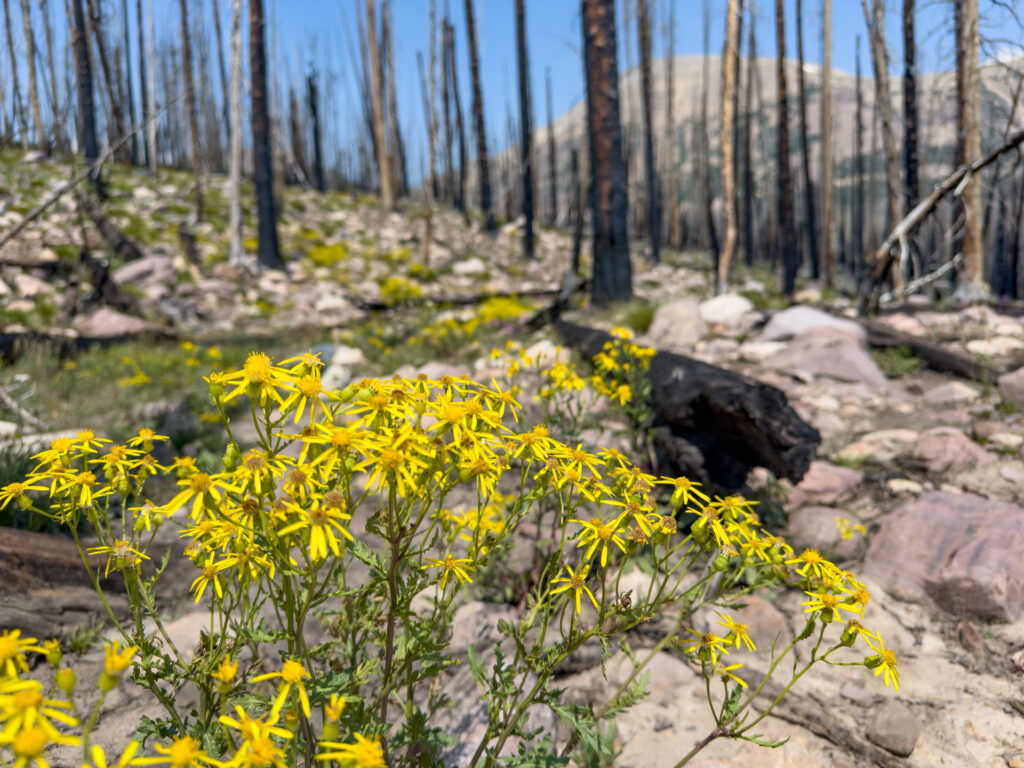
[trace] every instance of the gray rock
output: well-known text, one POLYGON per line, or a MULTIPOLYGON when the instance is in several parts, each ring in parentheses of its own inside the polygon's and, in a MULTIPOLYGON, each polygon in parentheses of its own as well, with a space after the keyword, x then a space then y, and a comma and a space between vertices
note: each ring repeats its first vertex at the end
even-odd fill
POLYGON ((965 383, 958 381, 952 381, 934 388, 926 392, 923 397, 925 403, 936 406, 954 406, 972 403, 980 397, 980 392, 975 388, 965 383))
POLYGON ((723 294, 700 303, 699 311, 704 322, 710 325, 719 325, 732 326, 741 324, 744 317, 754 309, 752 302, 745 297, 737 294, 723 294))
POLYGON ((990 338, 970 340, 966 345, 967 350, 973 354, 994 357, 1003 357, 1011 355, 1024 347, 1024 341, 1018 338, 1007 336, 995 336, 990 338))
POLYGON ((836 459, 852 462, 868 462, 880 464, 888 463, 904 453, 917 438, 918 432, 908 429, 892 429, 873 432, 864 435, 854 442, 841 449, 836 455, 836 459))
POLYGON ((864 563, 863 572, 897 597, 914 601, 930 598, 940 607, 957 617, 989 621, 1015 621, 1024 616, 1024 561, 1019 557, 1024 548, 1024 508, 1011 504, 991 501, 975 495, 929 492, 889 513, 872 539, 864 563))
POLYGON ((658 348, 674 350, 687 350, 706 333, 706 326, 700 312, 699 305, 694 299, 683 298, 661 305, 655 312, 646 335, 650 343, 658 348))
POLYGON ((997 382, 1000 395, 1004 401, 1011 403, 1019 408, 1024 408, 1024 367, 998 377, 997 382))
POLYGON ((141 319, 107 308, 101 309, 77 323, 76 329, 81 336, 91 338, 116 338, 154 329, 152 325, 141 319))
POLYGON ((863 340, 863 330, 856 334, 846 328, 827 325, 822 325, 803 332, 787 344, 786 348, 764 361, 766 367, 789 373, 804 372, 841 381, 862 382, 880 389, 888 388, 887 378, 869 354, 863 340))
POLYGON ((174 266, 173 260, 165 256, 150 255, 136 261, 130 262, 119 268, 112 273, 113 279, 120 284, 130 284, 143 285, 157 283, 168 287, 176 281, 177 271, 174 266))
POLYGON ((866 338, 866 333, 860 325, 853 321, 839 318, 812 307, 797 305, 774 314, 760 335, 761 340, 770 341, 791 339, 808 331, 821 328, 831 328, 844 330, 862 340, 866 338))
POLYGON ((24 298, 31 299, 41 295, 50 293, 54 290, 53 286, 41 279, 29 274, 23 273, 16 273, 13 278, 14 286, 14 290, 17 295, 24 298))
POLYGON ((868 726, 866 735, 870 741, 892 753, 901 757, 908 757, 913 752, 922 729, 921 723, 905 703, 890 699, 880 706, 875 712, 868 726))

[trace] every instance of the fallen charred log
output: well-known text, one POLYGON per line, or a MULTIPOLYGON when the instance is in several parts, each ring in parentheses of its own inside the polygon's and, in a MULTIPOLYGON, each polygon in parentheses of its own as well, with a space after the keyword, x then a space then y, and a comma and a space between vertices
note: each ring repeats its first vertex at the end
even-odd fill
MULTIPOLYGON (((648 430, 656 453, 658 474, 683 475, 725 491, 740 490, 753 467, 765 467, 777 476, 797 483, 808 469, 820 442, 819 432, 801 419, 789 404, 781 390, 746 376, 674 353, 659 352, 652 359, 648 373, 653 419, 648 430)), ((603 331, 559 320, 554 325, 567 343, 589 359, 598 353, 612 337, 603 331)))

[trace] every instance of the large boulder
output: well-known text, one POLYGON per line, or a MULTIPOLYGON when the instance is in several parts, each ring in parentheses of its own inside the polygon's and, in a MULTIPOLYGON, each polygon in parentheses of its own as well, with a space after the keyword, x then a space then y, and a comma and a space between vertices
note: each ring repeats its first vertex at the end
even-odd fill
POLYGON ((889 592, 903 599, 918 601, 928 598, 956 617, 979 620, 1012 622, 1024 617, 1024 560, 1019 556, 1024 549, 1024 508, 1007 503, 990 501, 976 495, 929 492, 893 511, 873 536, 862 571, 889 592))
POLYGON ((693 344, 705 335, 707 328, 700 311, 700 305, 693 299, 686 298, 673 301, 658 307, 654 314, 646 335, 650 344, 660 349, 687 352, 693 344))
POLYGON ((76 325, 76 329, 82 337, 91 338, 114 339, 154 330, 154 326, 144 320, 104 307, 93 314, 80 320, 76 325))
POLYGON ((917 439, 918 434, 915 430, 907 429, 890 429, 867 433, 857 440, 841 449, 835 456, 839 460, 854 463, 863 463, 886 464, 904 454, 917 439))
POLYGON ((762 331, 760 338, 767 341, 791 339, 809 331, 822 328, 832 328, 847 331, 860 339, 866 339, 866 333, 860 325, 853 321, 837 317, 809 306, 796 305, 775 313, 762 331))
POLYGON ((861 382, 880 389, 888 387, 887 378, 867 351, 863 338, 863 332, 855 325, 859 333, 854 332, 847 328, 825 325, 817 326, 803 332, 787 344, 786 348, 765 360, 763 364, 768 368, 788 372, 800 372, 850 382, 861 382))

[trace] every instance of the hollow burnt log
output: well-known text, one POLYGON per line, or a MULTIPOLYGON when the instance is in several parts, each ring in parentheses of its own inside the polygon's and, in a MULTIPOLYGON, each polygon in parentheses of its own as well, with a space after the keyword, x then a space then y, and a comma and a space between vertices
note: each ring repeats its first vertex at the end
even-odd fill
MULTIPOLYGON (((749 377, 674 353, 660 351, 652 358, 648 374, 650 385, 650 405, 654 415, 650 433, 662 474, 680 474, 727 491, 740 490, 753 467, 765 467, 777 477, 799 482, 807 471, 821 441, 819 432, 799 417, 781 390, 749 377)), ((560 320, 554 325, 567 344, 589 359, 598 354, 612 337, 603 331, 560 320)))

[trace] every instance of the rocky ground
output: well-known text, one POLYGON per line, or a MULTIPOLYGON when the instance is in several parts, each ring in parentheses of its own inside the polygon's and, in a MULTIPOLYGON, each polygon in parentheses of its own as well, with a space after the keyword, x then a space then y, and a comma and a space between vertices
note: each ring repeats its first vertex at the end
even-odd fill
MULTIPOLYGON (((799 413, 823 434, 818 459, 796 487, 756 470, 748 480, 752 491, 780 503, 788 515, 787 534, 794 546, 825 550, 872 586, 871 623, 898 654, 902 688, 897 695, 859 667, 816 667, 764 728, 767 736, 792 738, 778 750, 716 741, 692 764, 706 768, 749 766, 1024 766, 1024 507, 1024 419, 1024 323, 1011 313, 980 306, 961 310, 914 301, 881 319, 892 327, 987 362, 1004 376, 972 383, 928 370, 912 353, 871 350, 848 302, 832 298, 823 312, 821 291, 807 285, 798 305, 783 310, 764 276, 742 275, 737 293, 707 299, 706 258, 696 254, 670 254, 655 268, 635 259, 637 301, 614 316, 580 316, 598 323, 627 322, 646 330, 647 342, 757 377, 782 389, 799 413), (838 542, 837 516, 865 526, 866 534, 838 542)), ((110 215, 142 248, 145 258, 127 263, 110 256, 111 277, 134 301, 118 310, 90 297, 89 283, 77 261, 83 233, 69 198, 0 255, 0 324, 7 336, 33 331, 50 337, 125 339, 150 330, 180 340, 260 338, 294 352, 319 343, 336 386, 356 375, 451 370, 483 369, 488 343, 513 335, 532 345, 550 334, 526 334, 509 314, 528 315, 529 305, 487 316, 479 306, 419 309, 418 296, 473 297, 482 294, 558 288, 568 260, 570 238, 563 232, 541 231, 536 263, 520 261, 514 225, 489 239, 449 210, 439 214, 429 265, 424 266, 420 210, 384 215, 367 199, 287 190, 281 223, 289 274, 257 273, 228 265, 216 190, 210 189, 210 222, 191 225, 181 179, 170 173, 154 178, 115 173, 110 215), (194 235, 199 258, 188 258, 178 232, 180 224, 194 235)), ((19 626, 41 636, 75 631, 96 608, 74 565, 75 552, 58 539, 42 547, 20 532, 0 529, 0 627, 19 626)), ((655 658, 650 697, 617 720, 618 766, 671 767, 711 728, 700 677, 683 658, 663 652, 655 658)), ((73 408, 50 417, 37 401, 47 382, 13 390, 29 373, 21 361, 0 372, 8 389, 26 393, 5 415, 9 445, 40 443, 31 434, 105 425, 75 422, 73 408)), ((754 597, 740 615, 760 647, 803 626, 802 594, 769 593, 754 597)), ((0 234, 67 175, 57 164, 4 163, 2 184, 34 194, 0 212, 0 234)), ((495 642, 494 625, 511 607, 472 601, 460 608, 451 647, 454 654, 495 642)), ((579 661, 561 683, 574 701, 600 700, 629 669, 620 658, 609 661, 604 678, 596 659, 579 661)), ((140 714, 155 708, 125 688, 107 704, 101 740, 127 740, 140 714)), ((170 573, 167 602, 172 631, 187 645, 207 616, 169 598, 193 577, 184 570, 170 573)), ((479 705, 463 696, 464 708, 451 712, 451 723, 466 737, 482 725, 479 705)), ((180 404, 164 399, 145 412, 154 426, 166 426, 180 404)), ((103 661, 96 647, 80 659, 82 679, 103 661)), ((85 228, 90 250, 101 256, 105 246, 93 229, 85 228)), ((144 388, 128 396, 137 414, 144 388)))

